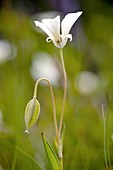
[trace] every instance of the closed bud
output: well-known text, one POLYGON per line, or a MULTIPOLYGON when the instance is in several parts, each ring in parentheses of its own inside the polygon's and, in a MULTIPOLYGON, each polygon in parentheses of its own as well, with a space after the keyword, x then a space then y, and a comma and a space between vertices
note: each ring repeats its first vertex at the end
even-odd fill
POLYGON ((28 130, 30 128, 35 124, 39 116, 40 110, 40 105, 37 99, 35 98, 34 98, 30 100, 26 107, 25 112, 25 117, 26 131, 25 132, 29 133, 28 130))

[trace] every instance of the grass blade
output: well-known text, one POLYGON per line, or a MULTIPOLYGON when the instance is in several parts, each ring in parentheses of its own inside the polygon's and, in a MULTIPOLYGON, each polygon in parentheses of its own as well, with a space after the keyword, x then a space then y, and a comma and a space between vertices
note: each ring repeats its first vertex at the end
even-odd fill
POLYGON ((17 146, 14 148, 17 148, 15 149, 21 153, 30 160, 38 166, 39 169, 40 167, 37 161, 31 156, 27 153, 17 146))

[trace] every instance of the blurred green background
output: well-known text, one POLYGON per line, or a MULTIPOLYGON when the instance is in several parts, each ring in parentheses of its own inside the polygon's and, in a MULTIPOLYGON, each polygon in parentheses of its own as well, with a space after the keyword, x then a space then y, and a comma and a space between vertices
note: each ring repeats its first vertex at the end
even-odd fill
POLYGON ((51 99, 49 89, 45 84, 41 84, 38 91, 38 99, 41 105, 41 112, 39 120, 31 130, 29 135, 25 134, 24 112, 27 103, 32 98, 33 90, 36 79, 45 76, 51 80, 53 87, 57 109, 57 115, 59 119, 61 109, 63 93, 62 71, 60 61, 59 52, 52 43, 47 44, 45 40, 46 35, 41 33, 35 26, 33 21, 37 19, 46 18, 49 16, 53 17, 59 14, 63 17, 67 13, 82 10, 83 14, 73 27, 72 31, 73 37, 73 41, 67 44, 64 50, 64 57, 68 78, 68 87, 67 98, 64 121, 66 126, 64 145, 64 170, 104 170, 105 168, 103 141, 103 122, 101 110, 101 105, 104 105, 106 115, 109 115, 108 120, 108 140, 111 159, 111 164, 113 164, 113 80, 113 5, 112 1, 98 0, 93 1, 87 0, 75 1, 77 0, 46 0, 35 0, 31 1, 23 0, 2 0, 0 3, 0 170, 49 170, 50 168, 43 147, 41 137, 41 132, 43 132, 54 147, 54 143, 53 138, 54 134, 54 130, 51 99))

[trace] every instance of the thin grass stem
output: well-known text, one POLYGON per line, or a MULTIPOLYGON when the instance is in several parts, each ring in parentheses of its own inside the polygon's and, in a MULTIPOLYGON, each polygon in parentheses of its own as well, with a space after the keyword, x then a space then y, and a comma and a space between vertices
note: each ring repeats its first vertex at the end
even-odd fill
POLYGON ((104 107, 102 103, 102 113, 104 125, 104 154, 106 167, 106 170, 109 170, 108 164, 107 151, 107 125, 106 118, 104 110, 104 107))
POLYGON ((15 150, 14 154, 14 158, 13 158, 11 170, 15 170, 16 169, 15 165, 16 166, 17 154, 17 150, 15 150))
POLYGON ((16 147, 15 146, 16 150, 23 154, 23 155, 33 162, 38 166, 39 169, 40 167, 40 166, 36 160, 31 156, 27 153, 17 146, 16 147))

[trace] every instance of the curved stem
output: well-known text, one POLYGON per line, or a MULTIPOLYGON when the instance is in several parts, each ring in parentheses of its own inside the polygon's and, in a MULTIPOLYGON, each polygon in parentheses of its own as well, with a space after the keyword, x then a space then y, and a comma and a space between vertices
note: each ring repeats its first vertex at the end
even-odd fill
POLYGON ((56 111, 55 101, 53 91, 52 86, 50 82, 47 78, 40 78, 40 80, 39 78, 35 84, 33 98, 36 98, 37 94, 37 88, 39 84, 39 82, 44 80, 45 81, 47 82, 50 88, 50 91, 52 100, 53 112, 54 122, 55 128, 56 136, 58 139, 59 140, 58 126, 57 124, 56 111))
POLYGON ((61 114, 59 128, 59 134, 61 137, 60 133, 61 135, 63 121, 64 113, 65 104, 66 100, 67 86, 67 78, 65 66, 64 61, 63 55, 63 51, 64 50, 60 49, 60 54, 63 71, 64 77, 64 91, 63 100, 61 114))

